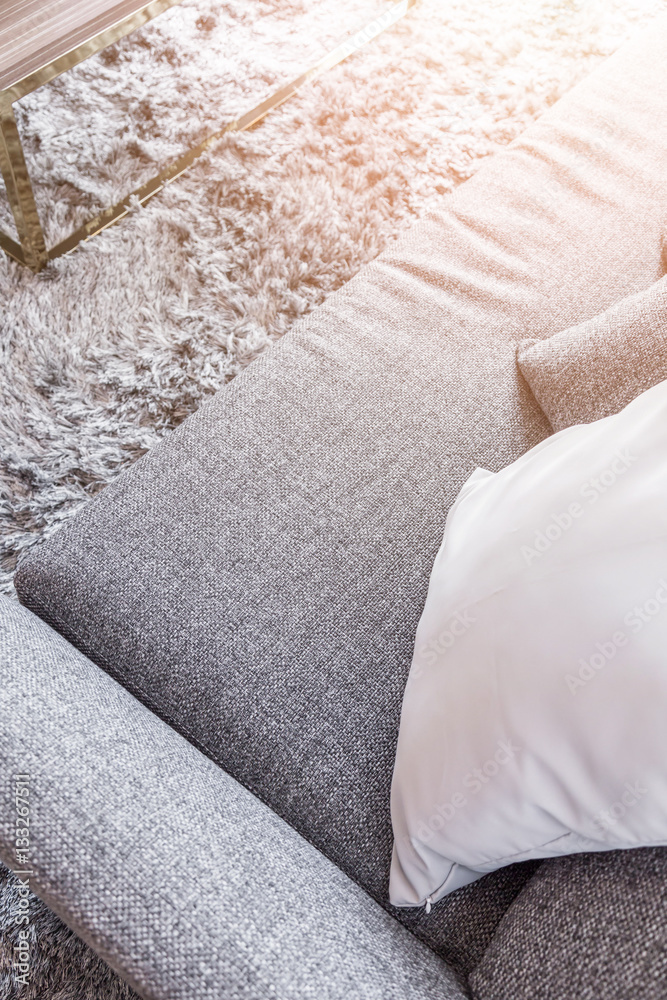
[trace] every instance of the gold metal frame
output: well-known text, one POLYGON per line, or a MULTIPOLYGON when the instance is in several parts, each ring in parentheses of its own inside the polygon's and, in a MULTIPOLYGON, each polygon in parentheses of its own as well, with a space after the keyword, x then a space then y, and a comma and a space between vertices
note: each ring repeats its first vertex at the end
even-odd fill
POLYGON ((295 80, 278 90, 266 100, 213 134, 165 168, 155 177, 128 195, 116 205, 106 209, 52 248, 47 248, 37 209, 12 105, 22 97, 112 44, 182 0, 152 0, 139 10, 26 77, 0 93, 0 170, 3 176, 20 243, 0 230, 0 248, 13 259, 38 273, 48 261, 73 251, 79 244, 117 222, 128 214, 133 197, 144 203, 182 173, 215 142, 226 133, 250 128, 291 97, 306 83, 344 60, 402 18, 418 0, 400 0, 355 35, 338 46, 295 80))

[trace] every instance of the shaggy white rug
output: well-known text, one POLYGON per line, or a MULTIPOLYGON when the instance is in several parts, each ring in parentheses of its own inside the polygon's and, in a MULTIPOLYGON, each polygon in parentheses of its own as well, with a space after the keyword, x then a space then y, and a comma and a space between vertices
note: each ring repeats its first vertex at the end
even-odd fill
MULTIPOLYGON (((0 255, 0 584, 8 593, 18 553, 51 531, 291 326, 375 255, 438 196, 452 189, 624 41, 636 25, 667 6, 663 0, 423 0, 400 24, 306 89, 250 132, 229 135, 190 171, 130 217, 36 277, 0 255)), ((356 28, 390 5, 390 0, 188 0, 145 28, 21 102, 20 121, 45 226, 54 240, 96 210, 115 201, 188 145, 250 106, 326 51, 346 28, 356 28)))
MULTIPOLYGON (((120 224, 35 276, 0 256, 0 585, 9 593, 18 553, 47 535, 277 338, 372 258, 436 199, 473 174, 485 157, 506 144, 649 18, 667 8, 667 0, 422 0, 403 22, 307 88, 251 132, 228 135, 190 171, 120 224)), ((181 6, 20 103, 20 123, 45 225, 52 242, 104 205, 111 204, 192 143, 241 113, 390 4, 388 0, 188 0, 181 6)), ((33 980, 20 1000, 124 1000, 132 993, 41 905, 33 899, 33 980)), ((18 997, 11 972, 13 885, 6 872, 0 888, 0 997, 18 997)), ((10 226, 0 197, 1 225, 10 226)))

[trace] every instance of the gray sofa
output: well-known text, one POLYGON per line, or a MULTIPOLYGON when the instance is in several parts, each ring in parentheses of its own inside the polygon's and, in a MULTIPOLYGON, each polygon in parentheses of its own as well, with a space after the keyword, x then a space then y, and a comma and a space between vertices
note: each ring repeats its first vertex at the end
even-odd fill
MULTIPOLYGON (((515 367, 515 343, 526 337, 545 338, 648 286, 663 273, 661 239, 667 214, 666 18, 659 18, 392 247, 220 392, 53 537, 23 557, 15 581, 23 608, 5 600, 0 610, 3 683, 0 749, 4 774, 31 773, 32 886, 54 910, 146 999, 397 998, 656 1000, 667 995, 666 897, 667 858, 660 848, 509 866, 443 899, 432 911, 392 909, 387 897, 391 844, 389 792, 401 702, 415 632, 448 507, 476 465, 498 470, 545 437, 550 427, 515 367)), ((14 790, 2 784, 0 858, 15 868, 14 790)))

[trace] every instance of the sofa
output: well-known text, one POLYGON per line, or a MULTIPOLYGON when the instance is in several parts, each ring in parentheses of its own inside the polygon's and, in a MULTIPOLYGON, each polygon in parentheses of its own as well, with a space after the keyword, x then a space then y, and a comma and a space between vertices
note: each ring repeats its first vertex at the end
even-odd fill
POLYGON ((413 998, 656 1000, 667 995, 666 853, 661 847, 511 864, 449 895, 430 910, 391 908, 387 888, 392 845, 389 796, 402 698, 418 622, 448 509, 474 468, 501 469, 550 434, 550 425, 516 366, 517 342, 549 337, 648 287, 663 274, 662 237, 667 209, 667 118, 660 107, 667 76, 667 18, 660 16, 371 264, 203 406, 53 536, 23 555, 14 580, 20 601, 0 604, 2 796, 0 858, 16 870, 15 774, 30 775, 30 887, 146 1000, 413 998))

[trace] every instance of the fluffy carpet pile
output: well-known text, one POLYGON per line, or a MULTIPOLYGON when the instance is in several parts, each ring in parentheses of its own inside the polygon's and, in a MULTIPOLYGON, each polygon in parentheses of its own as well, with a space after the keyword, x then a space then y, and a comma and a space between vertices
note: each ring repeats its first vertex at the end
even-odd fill
MULTIPOLYGON (((423 0, 401 23, 317 81, 250 132, 228 135, 189 171, 143 208, 137 206, 125 221, 35 276, 0 256, 0 586, 11 594, 11 577, 21 550, 38 543, 275 340, 379 252, 436 199, 472 175, 487 156, 508 143, 650 17, 667 9, 667 0, 423 0)), ((389 5, 389 0, 188 0, 145 28, 22 101, 18 115, 48 240, 55 241, 100 208, 113 203, 184 149, 251 106, 389 5)), ((30 988, 17 988, 11 971, 15 891, 7 872, 0 881, 0 997, 34 1000, 126 1000, 134 994, 36 900, 32 900, 33 970, 30 988)), ((0 189, 0 226, 12 227, 0 189)))

